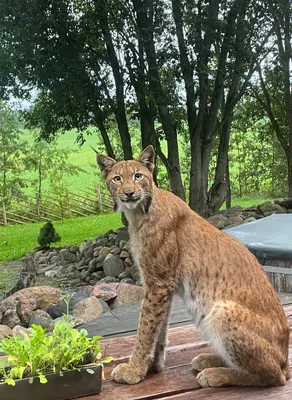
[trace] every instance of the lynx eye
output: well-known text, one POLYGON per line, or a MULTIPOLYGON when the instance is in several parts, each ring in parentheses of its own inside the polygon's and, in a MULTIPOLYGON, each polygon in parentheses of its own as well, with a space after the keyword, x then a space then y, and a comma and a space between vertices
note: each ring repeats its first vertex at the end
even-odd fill
POLYGON ((117 176, 119 175, 116 176, 112 179, 114 183, 121 183, 122 179, 121 180, 121 176, 117 176))
POLYGON ((139 181, 140 180, 142 179, 143 175, 140 173, 135 173, 134 176, 135 180, 139 181))

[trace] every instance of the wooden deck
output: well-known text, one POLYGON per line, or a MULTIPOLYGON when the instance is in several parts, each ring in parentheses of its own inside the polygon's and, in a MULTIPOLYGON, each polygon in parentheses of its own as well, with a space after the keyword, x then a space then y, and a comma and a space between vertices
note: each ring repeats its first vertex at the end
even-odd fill
MULTIPOLYGON (((162 373, 151 373, 144 381, 132 386, 113 382, 110 378, 110 374, 113 368, 119 363, 127 361, 132 350, 135 336, 117 337, 103 340, 103 346, 107 354, 113 356, 114 360, 110 365, 105 368, 105 380, 102 386, 102 392, 98 395, 83 398, 80 400, 148 400, 152 399, 185 400, 207 400, 211 399, 218 400, 239 400, 247 398, 255 400, 269 399, 282 400, 292 399, 292 380, 288 381, 284 387, 258 388, 214 388, 203 389, 198 385, 195 374, 192 371, 190 363, 193 357, 203 352, 210 352, 211 350, 206 342, 202 341, 192 325, 186 325, 169 329, 169 344, 167 350, 167 354, 165 368, 162 373)), ((292 306, 285 306, 284 308, 291 327, 292 327, 292 306)), ((290 340, 290 365, 292 365, 292 334, 290 340)))

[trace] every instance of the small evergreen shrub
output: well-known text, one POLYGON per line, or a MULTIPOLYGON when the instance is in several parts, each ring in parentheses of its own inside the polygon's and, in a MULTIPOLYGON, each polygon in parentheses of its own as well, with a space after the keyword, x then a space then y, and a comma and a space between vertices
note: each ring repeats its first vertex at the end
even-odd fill
POLYGON ((59 242, 61 239, 60 235, 57 233, 52 223, 49 220, 40 230, 40 232, 38 237, 38 241, 39 245, 43 248, 50 248, 50 244, 52 243, 59 242))

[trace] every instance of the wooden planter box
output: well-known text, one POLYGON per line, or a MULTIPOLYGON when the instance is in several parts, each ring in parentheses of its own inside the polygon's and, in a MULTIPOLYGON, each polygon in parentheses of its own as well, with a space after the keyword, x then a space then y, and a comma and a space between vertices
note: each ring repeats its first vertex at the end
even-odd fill
POLYGON ((44 384, 40 383, 38 378, 35 378, 32 384, 29 383, 29 378, 22 379, 16 381, 16 385, 12 386, 5 383, 0 383, 0 399, 7 400, 66 400, 100 393, 101 389, 102 371, 100 366, 83 366, 80 371, 72 370, 64 372, 63 376, 60 376, 59 373, 46 375, 48 382, 44 384), (93 370, 95 374, 91 374, 86 371, 87 367, 93 370))

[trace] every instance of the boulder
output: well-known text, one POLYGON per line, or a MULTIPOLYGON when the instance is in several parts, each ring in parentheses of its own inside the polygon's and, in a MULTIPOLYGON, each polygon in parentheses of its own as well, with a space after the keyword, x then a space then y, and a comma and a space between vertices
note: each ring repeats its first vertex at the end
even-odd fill
POLYGON ((12 329, 6 325, 0 325, 0 341, 4 338, 10 336, 12 336, 12 329))
POLYGON ((16 311, 17 310, 9 309, 4 313, 2 320, 2 324, 7 326, 12 329, 13 328, 17 325, 21 325, 21 321, 16 311))
POLYGON ((16 306, 16 310, 21 322, 23 326, 28 326, 29 322, 34 311, 34 305, 29 299, 25 297, 21 297, 17 303, 16 306))
POLYGON ((256 221, 256 218, 254 217, 250 217, 246 218, 243 222, 243 224, 245 224, 251 222, 256 221))
POLYGON ((28 329, 22 326, 18 325, 16 325, 12 330, 12 336, 24 336, 29 333, 28 329))
POLYGON ((89 322, 100 316, 103 312, 103 307, 101 303, 96 297, 92 296, 88 298, 83 300, 76 305, 73 310, 73 316, 85 323, 89 322))
POLYGON ((242 214, 243 210, 244 209, 240 206, 233 206, 226 210, 226 211, 224 215, 227 217, 232 216, 237 216, 242 214))
POLYGON ((229 223, 228 218, 223 215, 219 214, 211 216, 207 219, 209 223, 216 227, 217 228, 221 230, 222 229, 229 225, 229 223))
POLYGON ((52 321, 52 317, 46 312, 43 310, 39 309, 39 310, 34 311, 31 318, 29 322, 29 326, 32 326, 33 324, 38 325, 45 329, 48 329, 49 326, 52 321))
POLYGON ((117 288, 119 284, 118 282, 114 282, 112 283, 97 283, 94 287, 92 291, 92 296, 94 296, 105 301, 109 301, 115 299, 117 296, 117 288))
POLYGON ((12 309, 16 310, 16 305, 20 299, 25 298, 29 299, 33 306, 34 310, 38 308, 43 308, 60 301, 63 297, 62 293, 60 289, 48 286, 34 286, 36 287, 31 287, 23 289, 17 292, 5 299, 0 302, 0 311, 4 314, 7 310, 12 309))
POLYGON ((112 255, 113 254, 108 254, 103 263, 103 269, 106 276, 118 277, 119 274, 124 271, 124 266, 123 262, 120 258, 120 257, 112 255))
POLYGON ((228 217, 228 225, 237 226, 243 223, 243 218, 241 216, 237 216, 236 215, 228 217))
POLYGON ((144 293, 144 289, 142 287, 122 282, 123 283, 120 283, 117 289, 117 296, 113 304, 113 308, 115 308, 123 304, 136 304, 141 302, 143 298, 144 293))
POLYGON ((260 213, 266 217, 267 216, 274 214, 282 214, 286 212, 286 211, 284 208, 277 204, 276 204, 268 201, 258 205, 257 208, 258 213, 260 213))
MULTIPOLYGON (((90 290, 87 286, 86 288, 81 288, 76 290, 76 292, 72 294, 69 300, 69 314, 72 314, 72 312, 75 306, 81 301, 89 297, 92 289, 91 287, 90 290)), ((54 319, 61 317, 65 314, 67 313, 67 306, 65 301, 64 299, 59 302, 47 308, 47 313, 54 319)))

